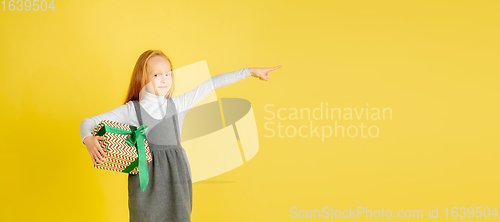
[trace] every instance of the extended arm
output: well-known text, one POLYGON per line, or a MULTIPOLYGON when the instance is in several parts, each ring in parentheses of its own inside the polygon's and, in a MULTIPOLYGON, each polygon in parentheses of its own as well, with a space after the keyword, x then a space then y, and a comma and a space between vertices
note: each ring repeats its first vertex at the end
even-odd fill
POLYGON ((227 73, 220 74, 212 77, 198 86, 192 90, 188 92, 173 98, 177 107, 177 112, 180 113, 185 111, 191 108, 202 100, 211 92, 215 91, 215 89, 232 84, 239 81, 251 76, 251 74, 248 67, 242 69, 227 73))

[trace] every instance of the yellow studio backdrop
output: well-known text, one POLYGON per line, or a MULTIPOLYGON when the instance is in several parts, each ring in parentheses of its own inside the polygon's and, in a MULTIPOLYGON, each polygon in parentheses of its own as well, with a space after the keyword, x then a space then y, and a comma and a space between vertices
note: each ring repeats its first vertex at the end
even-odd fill
MULTIPOLYGON (((95 169, 79 135, 79 125, 84 118, 106 112, 122 104, 134 65, 141 53, 149 49, 160 49, 170 57, 175 69, 205 60, 211 76, 248 67, 284 66, 272 73, 268 82, 251 78, 217 89, 216 101, 222 98, 237 98, 249 101, 257 132, 258 150, 252 158, 230 171, 193 183, 193 221, 288 221, 309 220, 395 220, 442 221, 462 219, 466 221, 498 221, 499 193, 499 103, 499 3, 495 1, 154 1, 36 1, 50 9, 34 11, 33 0, 6 1, 0 3, 0 76, 3 170, 0 186, 0 221, 128 221, 126 184, 120 183, 123 174, 95 169)), ((252 131, 241 129, 243 136, 252 131)))

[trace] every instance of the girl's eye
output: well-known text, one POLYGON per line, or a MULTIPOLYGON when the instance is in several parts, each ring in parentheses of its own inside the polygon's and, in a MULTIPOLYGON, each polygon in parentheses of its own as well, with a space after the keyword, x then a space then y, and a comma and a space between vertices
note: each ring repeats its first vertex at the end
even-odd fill
MULTIPOLYGON (((167 77, 170 76, 170 72, 166 74, 167 77)), ((160 74, 155 74, 154 77, 158 77, 159 75, 160 74)))

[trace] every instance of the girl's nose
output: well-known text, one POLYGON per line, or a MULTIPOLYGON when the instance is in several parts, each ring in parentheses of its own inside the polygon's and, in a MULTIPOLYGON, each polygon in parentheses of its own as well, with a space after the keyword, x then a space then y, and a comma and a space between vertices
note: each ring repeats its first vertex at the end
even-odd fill
POLYGON ((168 77, 164 76, 162 76, 161 80, 162 82, 166 82, 168 79, 168 77))

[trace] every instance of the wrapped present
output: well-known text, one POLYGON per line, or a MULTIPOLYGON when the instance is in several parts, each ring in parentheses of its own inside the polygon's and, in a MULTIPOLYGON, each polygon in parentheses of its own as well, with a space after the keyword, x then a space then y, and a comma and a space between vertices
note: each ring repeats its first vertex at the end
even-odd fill
POLYGON ((152 159, 150 150, 146 138, 145 133, 147 130, 147 125, 143 125, 139 127, 132 126, 108 120, 103 120, 94 128, 93 133, 94 136, 103 136, 107 139, 105 141, 99 140, 99 142, 106 155, 105 154, 106 162, 98 163, 93 167, 101 169, 132 174, 139 174, 141 190, 144 191, 148 183, 149 179, 147 165, 152 159))

